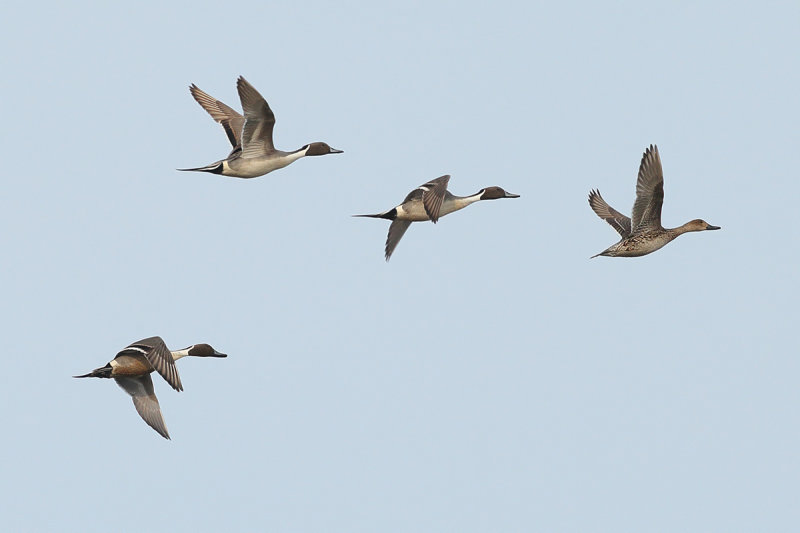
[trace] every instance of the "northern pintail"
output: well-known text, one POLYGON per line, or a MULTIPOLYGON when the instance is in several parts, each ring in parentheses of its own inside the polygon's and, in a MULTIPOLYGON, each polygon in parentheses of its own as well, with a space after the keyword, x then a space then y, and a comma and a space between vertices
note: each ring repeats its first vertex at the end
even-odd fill
POLYGON ((273 131, 275 123, 275 117, 267 102, 250 83, 240 76, 237 81, 237 88, 244 112, 244 116, 222 102, 217 100, 201 90, 193 83, 190 87, 190 92, 195 99, 211 116, 215 121, 221 124, 233 148, 227 158, 199 168, 177 169, 183 171, 200 171, 240 178, 254 178, 284 167, 305 156, 316 156, 344 152, 333 148, 323 142, 312 142, 290 153, 275 149, 273 142, 273 131))
POLYGON ((103 367, 98 368, 87 374, 73 377, 80 378, 92 377, 105 378, 114 378, 118 385, 131 396, 135 407, 142 419, 163 437, 170 439, 160 409, 159 403, 155 394, 150 373, 156 371, 177 391, 184 390, 174 361, 186 356, 207 357, 228 357, 206 344, 196 344, 180 350, 170 351, 160 337, 151 337, 133 343, 118 353, 113 360, 103 367))
POLYGON ((676 228, 663 228, 661 224, 661 214, 664 195, 662 166, 657 146, 651 145, 645 150, 640 164, 636 188, 636 199, 633 206, 631 219, 623 215, 608 205, 601 196, 598 190, 591 190, 588 199, 590 206, 599 217, 609 223, 621 236, 621 240, 595 256, 628 257, 642 256, 656 251, 683 233, 689 232, 721 229, 700 219, 693 220, 676 228))
POLYGON ((389 260, 396 246, 412 222, 431 220, 435 224, 440 217, 464 208, 473 203, 482 200, 490 200, 504 198, 518 198, 519 195, 509 193, 499 187, 494 186, 485 188, 470 196, 461 197, 451 194, 447 189, 450 176, 444 175, 420 186, 407 195, 402 204, 385 212, 377 214, 352 215, 358 217, 366 217, 387 219, 392 221, 389 230, 385 246, 385 260, 389 260))

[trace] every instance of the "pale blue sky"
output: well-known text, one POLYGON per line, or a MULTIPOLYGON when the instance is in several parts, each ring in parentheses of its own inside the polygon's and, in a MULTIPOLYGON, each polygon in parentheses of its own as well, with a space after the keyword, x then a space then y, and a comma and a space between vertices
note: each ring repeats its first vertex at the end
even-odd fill
POLYGON ((391 4, 368 2, 200 3, 5 5, 0 12, 3 107, 3 341, 5 354, 0 531, 270 531, 305 532, 533 531, 550 532, 794 531, 798 522, 798 294, 797 177, 800 4, 709 3, 405 2, 391 4), (346 153, 303 160, 261 179, 239 180, 173 170, 210 163, 228 153, 227 138, 188 94, 190 82, 238 109, 235 81, 242 74, 266 97, 276 114, 275 145, 289 151, 311 141, 325 141, 346 153), (592 213, 585 198, 594 187, 619 211, 630 211, 639 159, 647 144, 658 143, 665 171, 664 225, 674 226, 700 216, 723 231, 685 235, 656 254, 636 259, 588 258, 618 240, 615 232, 592 213), (160 378, 153 379, 172 441, 162 439, 139 419, 128 397, 110 381, 71 379, 105 363, 130 341, 159 334, 174 348, 204 341, 231 355, 225 360, 180 360, 184 392, 176 393, 160 378), (388 222, 349 217, 394 207, 413 187, 448 172, 456 195, 498 184, 522 198, 481 203, 432 224, 413 224, 387 265, 382 258, 388 222))

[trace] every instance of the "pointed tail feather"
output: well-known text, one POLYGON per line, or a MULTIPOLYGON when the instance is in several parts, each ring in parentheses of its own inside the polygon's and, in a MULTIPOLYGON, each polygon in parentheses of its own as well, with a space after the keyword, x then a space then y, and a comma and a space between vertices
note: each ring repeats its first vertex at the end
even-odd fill
POLYGON ((215 174, 222 174, 223 168, 223 162, 219 161, 203 167, 176 169, 179 171, 192 171, 209 172, 215 174))
POLYGON ((95 369, 89 373, 83 375, 73 376, 75 378, 85 378, 90 377, 107 378, 111 378, 112 369, 110 364, 103 367, 95 369))
POLYGON ((360 217, 377 218, 390 220, 394 220, 397 216, 397 208, 392 208, 392 209, 382 213, 374 214, 365 214, 351 215, 354 217, 360 217))
POLYGON ((362 214, 352 215, 352 217, 359 217, 380 218, 388 218, 385 213, 383 214, 362 214))

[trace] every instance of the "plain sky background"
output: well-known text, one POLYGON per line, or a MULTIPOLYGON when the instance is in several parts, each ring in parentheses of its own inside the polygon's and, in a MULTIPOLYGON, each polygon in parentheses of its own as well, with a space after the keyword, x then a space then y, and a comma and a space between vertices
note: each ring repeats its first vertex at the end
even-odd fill
POLYGON ((5 3, 0 13, 3 111, 2 282, 3 383, 0 493, 0 530, 4 531, 571 532, 796 531, 800 516, 798 310, 798 184, 800 7, 799 3, 305 2, 5 3), (263 94, 276 114, 275 145, 286 150, 323 140, 345 153, 306 159, 259 179, 243 180, 173 170, 214 162, 230 150, 223 132, 190 97, 189 83, 240 109, 234 81, 241 73, 263 94), (665 173, 665 227, 701 217, 723 230, 687 235, 643 259, 588 259, 619 237, 590 210, 585 197, 595 187, 619 211, 630 212, 640 156, 649 143, 658 143, 665 173), (129 342, 160 334, 173 349, 204 341, 231 355, 222 359, 185 359, 178 364, 186 391, 177 394, 157 375, 153 379, 172 441, 162 439, 139 419, 128 396, 111 381, 71 379, 104 364, 129 342), (414 187, 448 172, 455 195, 498 184, 522 198, 481 203, 432 224, 413 224, 387 265, 382 256, 388 221, 349 217, 391 209, 414 187))

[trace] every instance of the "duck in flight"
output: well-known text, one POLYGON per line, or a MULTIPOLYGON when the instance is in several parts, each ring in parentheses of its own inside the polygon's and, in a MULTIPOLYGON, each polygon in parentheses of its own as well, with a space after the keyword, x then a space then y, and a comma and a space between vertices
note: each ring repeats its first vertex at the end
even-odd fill
POLYGON ((196 344, 180 350, 170 351, 161 337, 151 337, 133 343, 118 353, 113 360, 103 367, 98 368, 87 374, 73 377, 79 378, 94 377, 115 379, 116 383, 131 396, 136 410, 144 421, 164 438, 170 439, 153 386, 150 374, 155 370, 177 391, 184 390, 174 361, 186 356, 207 357, 228 357, 206 344, 196 344))
POLYGON ((621 235, 621 240, 595 256, 626 257, 637 257, 651 253, 661 248, 683 233, 710 230, 717 230, 721 227, 711 225, 701 219, 695 219, 676 228, 664 228, 661 224, 661 214, 664 195, 662 166, 657 146, 652 145, 645 150, 640 164, 636 188, 636 199, 633 206, 631 218, 623 215, 608 205, 601 196, 598 190, 591 190, 588 198, 589 204, 594 212, 613 227, 621 235))
POLYGON ((344 152, 333 148, 323 142, 312 142, 290 153, 275 149, 273 142, 273 131, 275 123, 275 117, 267 102, 249 82, 240 76, 237 81, 237 87, 244 114, 240 114, 229 106, 205 93, 194 84, 190 85, 190 92, 195 99, 223 128, 233 148, 227 158, 199 168, 177 169, 183 171, 199 171, 241 178, 254 178, 284 167, 305 156, 316 156, 344 152))
POLYGON ((484 188, 472 195, 463 197, 453 195, 446 189, 451 175, 445 175, 427 182, 409 193, 401 204, 385 212, 376 214, 353 215, 357 217, 366 217, 387 219, 392 221, 389 230, 385 246, 385 258, 387 262, 400 240, 412 222, 431 220, 434 224, 441 217, 466 207, 471 204, 481 200, 490 200, 504 198, 518 198, 519 195, 509 193, 499 187, 495 186, 484 188))

